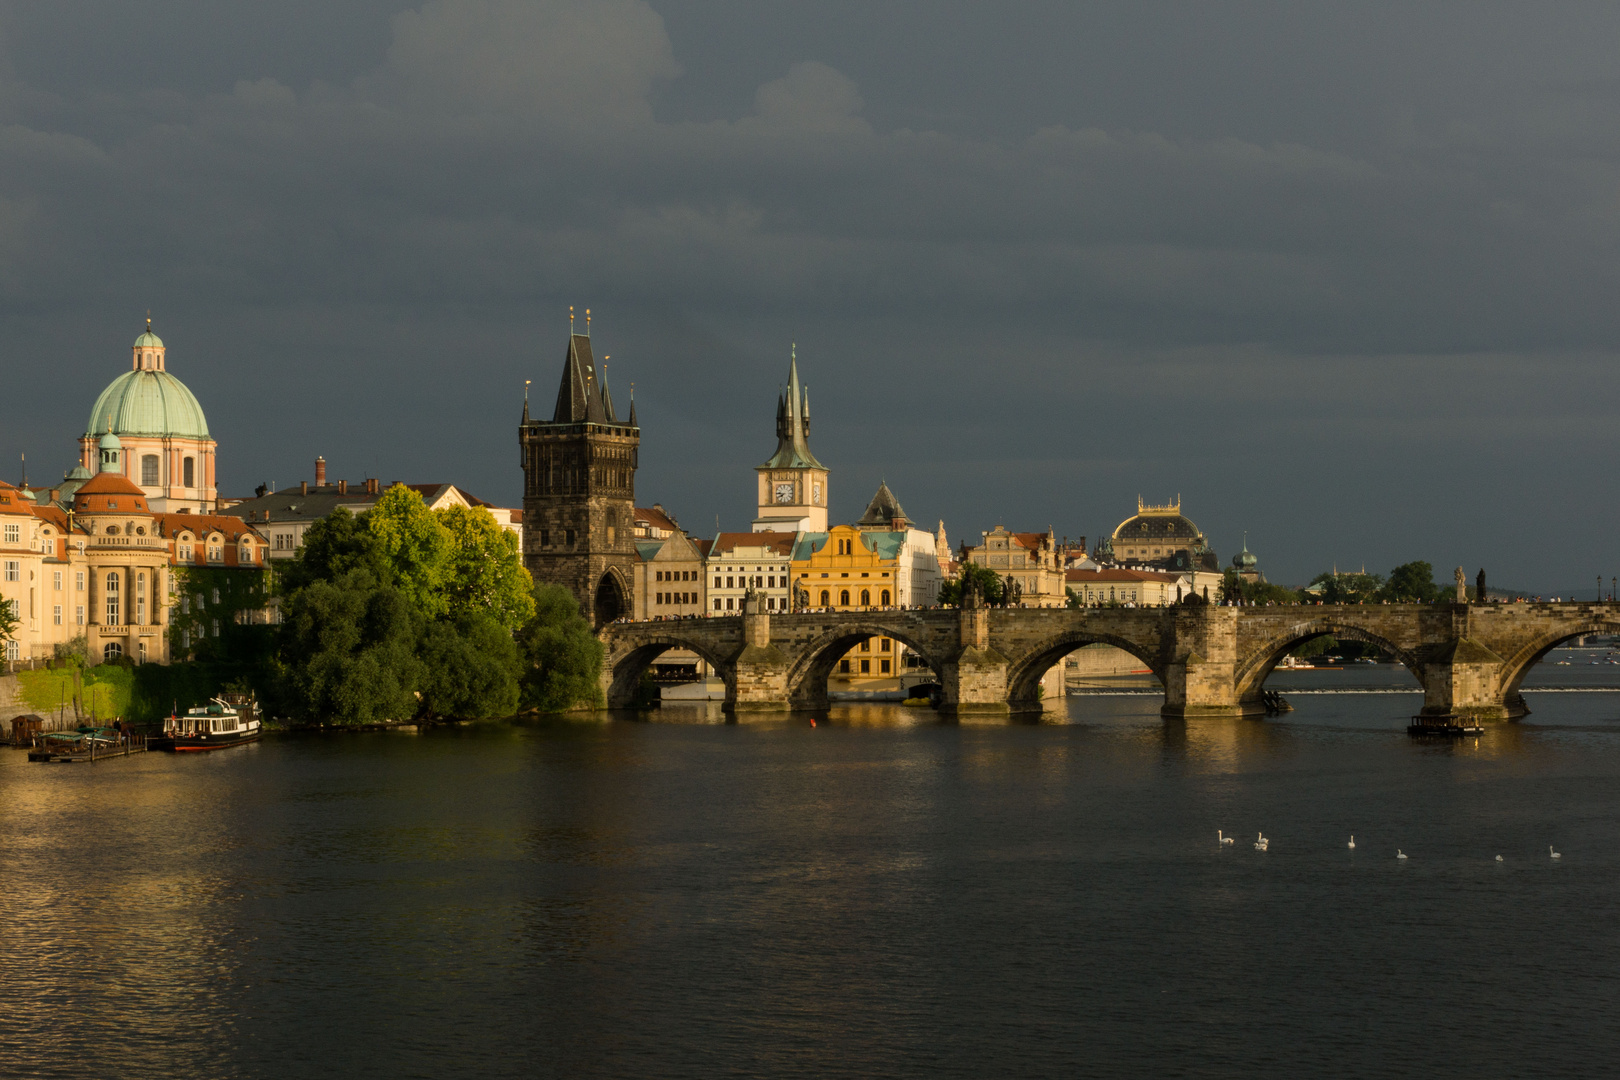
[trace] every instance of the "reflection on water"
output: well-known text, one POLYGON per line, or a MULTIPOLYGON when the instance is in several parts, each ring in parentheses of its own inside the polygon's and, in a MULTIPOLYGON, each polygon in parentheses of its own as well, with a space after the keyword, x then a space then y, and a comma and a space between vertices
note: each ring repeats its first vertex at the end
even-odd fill
POLYGON ((1613 1057, 1610 976, 1620 959, 1620 693, 1530 693, 1532 717, 1460 743, 1422 743, 1403 734, 1418 694, 1297 694, 1294 713, 1266 721, 1162 722, 1155 695, 1071 696, 1032 723, 1002 718, 961 723, 897 705, 839 705, 825 712, 726 715, 706 703, 622 717, 386 734, 281 737, 200 759, 154 754, 89 766, 41 766, 0 750, 0 993, 8 1006, 0 1046, 5 1076, 608 1076, 1379 1075, 1601 1075, 1613 1057))

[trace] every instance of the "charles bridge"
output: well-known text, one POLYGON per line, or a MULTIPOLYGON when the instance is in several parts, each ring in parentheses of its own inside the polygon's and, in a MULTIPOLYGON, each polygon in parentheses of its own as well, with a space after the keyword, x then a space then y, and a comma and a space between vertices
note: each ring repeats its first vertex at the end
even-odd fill
POLYGON ((942 690, 942 709, 958 713, 1038 711, 1040 678, 1069 652, 1091 643, 1111 644, 1139 658, 1165 686, 1164 716, 1180 718, 1264 715, 1263 684, 1277 663, 1299 644, 1324 634, 1370 644, 1390 653, 1419 679, 1424 691, 1423 717, 1436 721, 1514 719, 1528 711, 1519 692, 1525 673, 1552 648, 1578 635, 1620 632, 1620 603, 1338 605, 1250 607, 1192 605, 1161 608, 979 608, 770 613, 753 597, 737 617, 611 623, 599 633, 606 647, 602 685, 610 707, 633 703, 641 675, 658 655, 672 648, 689 649, 708 662, 725 684, 727 709, 826 709, 828 678, 838 660, 865 637, 886 636, 903 642, 934 671, 942 690))

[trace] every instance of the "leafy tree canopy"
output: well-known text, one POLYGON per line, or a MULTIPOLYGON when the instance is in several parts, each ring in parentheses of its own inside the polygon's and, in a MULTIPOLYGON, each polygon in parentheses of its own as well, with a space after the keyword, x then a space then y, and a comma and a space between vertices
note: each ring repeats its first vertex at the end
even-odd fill
POLYGON ((522 681, 522 702, 525 707, 548 711, 569 709, 579 704, 600 704, 600 678, 604 648, 579 610, 578 603, 566 588, 556 585, 535 585, 533 592, 534 614, 518 633, 517 643, 527 669, 522 681))
POLYGON ((1372 602, 1382 598, 1383 579, 1374 574, 1322 572, 1314 578, 1310 584, 1324 586, 1320 597, 1326 604, 1350 604, 1372 602))
POLYGON ((488 614, 474 613, 457 620, 438 620, 428 626, 416 651, 422 666, 421 705, 427 716, 451 716, 461 718, 508 716, 517 711, 523 667, 517 644, 508 630, 488 614))
POLYGON ((419 493, 401 484, 396 484, 381 495, 364 517, 368 529, 380 546, 382 555, 393 572, 395 588, 426 617, 433 618, 446 614, 449 606, 445 583, 452 542, 450 531, 435 513, 428 508, 419 493))
POLYGON ((415 652, 421 616, 401 592, 362 569, 353 569, 334 581, 314 581, 291 594, 283 604, 282 648, 284 705, 293 716, 308 721, 362 724, 407 718, 415 714, 418 704, 414 693, 422 673, 415 652))
POLYGON ((1409 602, 1432 603, 1437 599, 1440 591, 1433 580, 1433 569, 1430 563, 1425 561, 1413 561, 1399 566, 1392 570, 1381 598, 1396 602, 1409 602))
POLYGON ((1005 589, 1004 581, 991 569, 969 561, 963 563, 959 578, 942 583, 939 598, 942 604, 960 605, 966 583, 970 581, 976 582, 983 600, 988 605, 997 605, 1003 601, 1005 589))
POLYGON ((521 561, 516 536, 501 527, 486 508, 453 506, 434 512, 449 534, 450 542, 443 580, 448 613, 452 619, 461 620, 477 615, 487 616, 511 633, 534 616, 533 581, 521 561))
POLYGON ((311 524, 304 534, 301 545, 294 558, 278 569, 280 589, 286 595, 315 581, 331 582, 356 569, 366 570, 378 582, 391 582, 393 575, 380 543, 363 518, 359 518, 340 506, 327 516, 311 524))

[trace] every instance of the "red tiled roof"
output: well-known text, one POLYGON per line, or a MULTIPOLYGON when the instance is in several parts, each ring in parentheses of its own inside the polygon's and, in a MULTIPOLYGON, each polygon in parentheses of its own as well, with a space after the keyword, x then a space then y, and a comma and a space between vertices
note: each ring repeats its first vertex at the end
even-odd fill
POLYGON ((1038 550, 1048 540, 1048 533, 1012 533, 1011 537, 1013 541, 1026 548, 1038 550))
POLYGON ((654 508, 635 507, 634 512, 635 521, 639 524, 644 522, 655 528, 672 532, 677 531, 678 527, 663 511, 654 508))
POLYGON ((159 535, 171 538, 184 528, 202 537, 214 532, 222 533, 231 542, 237 542, 244 534, 261 543, 265 543, 265 537, 240 518, 227 515, 215 515, 164 513, 156 515, 159 535))
POLYGON ((729 552, 740 546, 770 548, 775 554, 787 555, 791 553, 796 534, 784 532, 734 532, 732 533, 720 533, 713 543, 713 549, 722 552, 729 552))
MULTIPOLYGON (((145 499, 143 490, 121 474, 103 471, 97 474, 80 486, 75 493, 75 497, 100 494, 134 495, 145 499)), ((144 508, 144 501, 141 505, 144 508)))

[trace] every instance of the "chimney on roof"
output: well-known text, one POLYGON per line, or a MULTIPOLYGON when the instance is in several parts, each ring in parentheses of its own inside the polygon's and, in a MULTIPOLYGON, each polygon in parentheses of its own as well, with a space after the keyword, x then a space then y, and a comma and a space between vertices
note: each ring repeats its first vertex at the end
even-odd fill
POLYGON ((364 481, 365 487, 365 492, 370 495, 374 495, 378 494, 378 488, 379 482, 377 478, 368 478, 364 481))
POLYGON ((346 480, 341 479, 337 481, 338 495, 346 495, 348 486, 346 480))
POLYGON ((309 486, 307 481, 300 481, 300 496, 307 496, 309 486))
POLYGON ((318 488, 326 484, 326 464, 323 457, 318 456, 315 463, 315 483, 318 488))

